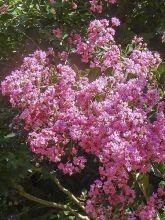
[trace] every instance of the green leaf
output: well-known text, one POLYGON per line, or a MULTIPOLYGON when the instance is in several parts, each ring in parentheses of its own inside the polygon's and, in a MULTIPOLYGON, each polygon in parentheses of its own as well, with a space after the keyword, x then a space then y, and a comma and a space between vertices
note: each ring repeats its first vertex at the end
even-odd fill
POLYGON ((16 133, 13 133, 13 132, 3 137, 6 139, 12 138, 16 136, 16 133))
POLYGON ((142 174, 138 173, 137 175, 136 173, 136 177, 138 184, 139 182, 139 186, 140 186, 143 193, 146 199, 147 198, 150 196, 150 188, 149 179, 149 175, 147 174, 142 174))
POLYGON ((130 54, 133 50, 134 49, 132 44, 128 44, 125 51, 126 54, 130 54))
POLYGON ((113 69, 110 67, 105 70, 105 75, 110 76, 112 76, 113 72, 113 69))
POLYGON ((158 72, 162 74, 163 72, 165 75, 165 63, 161 63, 158 68, 158 72))
POLYGON ((165 187, 165 181, 161 181, 159 184, 159 186, 161 186, 165 187))
POLYGON ((152 166, 152 170, 155 176, 161 177, 161 179, 164 175, 165 177, 165 164, 153 164, 152 166))
POLYGON ((165 82, 165 63, 163 63, 159 65, 158 69, 154 72, 158 81, 160 84, 164 84, 165 82))
POLYGON ((67 217, 69 215, 69 211, 64 211, 64 213, 67 217))
POLYGON ((93 81, 98 78, 99 75, 100 77, 101 73, 101 68, 97 67, 93 68, 89 71, 88 76, 90 81, 93 81))
POLYGON ((71 220, 75 220, 75 217, 73 216, 69 216, 68 219, 71 220))

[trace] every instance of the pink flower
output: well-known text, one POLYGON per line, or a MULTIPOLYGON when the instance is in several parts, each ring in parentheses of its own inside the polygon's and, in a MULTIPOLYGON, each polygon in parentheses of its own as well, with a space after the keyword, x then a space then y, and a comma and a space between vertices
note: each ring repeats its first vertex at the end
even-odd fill
POLYGON ((117 0, 104 0, 111 4, 113 4, 117 3, 117 0))
POLYGON ((49 47, 47 53, 47 55, 54 55, 55 53, 53 48, 51 47, 49 47))
POLYGON ((111 17, 112 26, 116 27, 120 25, 120 22, 118 18, 114 17, 112 19, 111 17))
POLYGON ((49 0, 50 5, 51 4, 55 4, 56 0, 49 0))
POLYGON ((102 13, 103 8, 101 2, 99 5, 98 0, 91 0, 90 2, 89 0, 91 7, 90 5, 90 10, 93 12, 98 13, 102 13))
POLYGON ((61 37, 62 39, 62 31, 58 28, 54 29, 52 31, 55 36, 60 39, 61 37))
POLYGON ((72 5, 72 9, 76 10, 78 6, 77 5, 77 4, 73 2, 72 5))
POLYGON ((5 5, 0 6, 0 13, 6 13, 8 10, 8 5, 4 4, 5 5))
POLYGON ((68 52, 64 51, 60 52, 58 52, 58 57, 61 59, 59 60, 66 61, 67 60, 69 55, 68 52))
POLYGON ((68 39, 68 43, 72 45, 72 44, 75 45, 76 45, 81 42, 81 38, 80 34, 79 34, 72 32, 71 31, 69 38, 68 39))

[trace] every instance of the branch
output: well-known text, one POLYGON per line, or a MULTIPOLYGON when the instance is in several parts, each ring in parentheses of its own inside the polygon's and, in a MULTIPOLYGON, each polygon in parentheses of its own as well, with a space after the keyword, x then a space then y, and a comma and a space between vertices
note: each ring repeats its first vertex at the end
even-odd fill
POLYGON ((74 215, 78 220, 90 220, 89 217, 81 215, 82 214, 76 213, 78 212, 67 205, 65 205, 58 203, 52 202, 45 200, 41 199, 30 194, 24 191, 23 187, 22 186, 15 183, 14 185, 13 183, 14 188, 16 189, 17 193, 26 198, 29 200, 34 202, 51 208, 55 208, 65 210, 71 211, 69 212, 74 215))
POLYGON ((65 194, 76 204, 85 212, 85 208, 81 203, 69 190, 62 186, 60 182, 55 175, 51 175, 52 179, 59 189, 65 194))

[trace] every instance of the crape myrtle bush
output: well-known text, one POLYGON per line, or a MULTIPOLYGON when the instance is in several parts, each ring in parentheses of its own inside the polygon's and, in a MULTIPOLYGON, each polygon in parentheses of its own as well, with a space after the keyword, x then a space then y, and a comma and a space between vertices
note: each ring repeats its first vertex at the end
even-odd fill
MULTIPOLYGON (((111 21, 104 19, 90 21, 86 39, 75 33, 70 34, 68 42, 75 47, 76 53, 80 55, 82 62, 89 63, 89 69, 82 71, 70 64, 68 59, 69 53, 64 51, 58 55, 61 60, 57 65, 57 54, 51 48, 46 52, 38 50, 31 55, 25 58, 20 68, 12 72, 1 84, 3 95, 8 96, 13 107, 19 107, 20 113, 13 121, 14 129, 22 129, 27 136, 30 149, 39 158, 40 164, 47 160, 54 165, 54 170, 59 170, 66 176, 71 176, 82 172, 89 165, 88 160, 92 155, 96 168, 97 178, 92 182, 85 198, 81 194, 79 204, 83 204, 86 216, 78 216, 77 218, 105 220, 112 219, 124 219, 133 220, 137 219, 148 220, 164 217, 163 208, 165 191, 163 177, 163 164, 165 160, 165 119, 164 84, 163 79, 164 75, 164 65, 158 53, 153 53, 148 50, 142 38, 134 37, 130 45, 123 51, 114 39, 116 27, 120 25, 120 21, 114 16, 111 21), (158 175, 162 181, 153 187, 150 177, 151 173, 158 175)), ((61 30, 57 28, 52 30, 57 38, 61 38, 61 30)))
POLYGON ((0 2, 0 24, 1 28, 0 33, 0 59, 5 59, 12 57, 13 53, 23 54, 31 52, 36 48, 45 48, 49 43, 54 47, 60 48, 57 41, 54 37, 51 31, 53 26, 62 29, 63 33, 63 40, 60 42, 62 47, 67 47, 65 39, 71 31, 81 32, 84 36, 87 25, 91 19, 103 17, 108 19, 112 16, 116 16, 120 18, 122 22, 122 27, 120 30, 120 42, 127 44, 134 34, 138 34, 143 37, 150 43, 150 47, 154 49, 159 49, 163 51, 161 41, 161 37, 165 28, 165 4, 164 0, 154 1, 156 0, 141 0, 137 1, 129 0, 114 0, 110 1, 102 0, 70 0, 66 1, 62 0, 28 0, 24 1, 20 0, 8 0, 0 2))

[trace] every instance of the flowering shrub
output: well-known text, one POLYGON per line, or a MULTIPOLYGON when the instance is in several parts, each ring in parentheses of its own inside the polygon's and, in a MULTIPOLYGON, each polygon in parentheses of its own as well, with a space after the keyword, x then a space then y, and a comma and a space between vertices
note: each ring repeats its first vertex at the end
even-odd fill
MULTIPOLYGON (((56 66, 54 62, 55 56, 52 52, 37 51, 29 57, 25 57, 21 68, 14 71, 1 83, 3 95, 9 96, 13 107, 17 107, 22 111, 15 120, 24 124, 24 129, 28 135, 29 146, 34 153, 56 164, 56 168, 60 170, 65 174, 72 175, 87 167, 88 155, 93 155, 98 163, 98 179, 91 185, 85 202, 86 212, 91 218, 100 220, 117 219, 127 219, 132 220, 137 219, 148 220, 155 219, 158 213, 163 207, 164 188, 160 187, 153 193, 148 191, 149 183, 149 174, 155 166, 165 162, 165 117, 164 113, 165 105, 163 98, 163 93, 159 86, 154 74, 162 62, 159 54, 149 51, 141 38, 134 37, 130 49, 122 52, 120 45, 115 42, 115 27, 120 26, 120 21, 115 17, 111 19, 111 24, 105 19, 92 21, 88 28, 87 39, 83 40, 79 35, 72 33, 68 41, 74 45, 83 62, 89 63, 92 71, 84 72, 73 69, 70 63, 66 61, 68 54, 64 51, 59 56, 61 60, 65 60, 65 64, 61 63, 56 66), (97 70, 97 76, 94 75, 97 70)), ((61 37, 61 31, 57 29, 53 31, 56 37, 61 37)), ((108 1, 114 4, 115 1, 108 1)))
MULTIPOLYGON (((139 1, 125 0, 88 0, 84 1, 80 0, 69 1, 59 0, 46 0, 42 1, 38 0, 29 1, 15 0, 5 2, 5 5, 3 1, 0 4, 0 24, 1 28, 0 43, 1 50, 0 59, 4 60, 11 57, 12 58, 14 54, 18 53, 18 58, 23 54, 28 54, 40 47, 42 49, 51 44, 51 46, 59 48, 59 43, 53 36, 52 29, 60 28, 63 32, 63 39, 72 31, 81 31, 82 36, 84 34, 89 21, 95 18, 102 17, 109 19, 110 16, 119 16, 123 25, 120 31, 120 41, 126 45, 130 40, 134 34, 137 34, 144 37, 146 41, 151 42, 150 47, 157 51, 160 47, 163 52, 161 41, 162 32, 165 28, 165 7, 164 0, 154 1, 156 0, 143 0, 139 1), (156 44, 152 40, 156 38, 156 44)), ((60 38, 60 42, 63 50, 67 47, 64 40, 60 38)))

